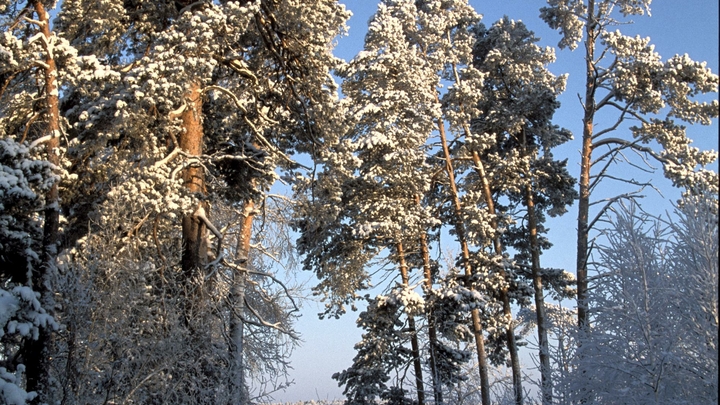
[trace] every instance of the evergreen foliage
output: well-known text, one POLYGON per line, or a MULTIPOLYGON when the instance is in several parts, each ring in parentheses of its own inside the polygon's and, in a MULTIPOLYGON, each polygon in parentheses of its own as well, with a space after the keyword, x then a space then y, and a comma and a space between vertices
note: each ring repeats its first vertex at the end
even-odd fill
POLYGON ((688 125, 716 123, 718 76, 684 54, 662 60, 648 38, 626 36, 613 28, 629 17, 650 14, 650 0, 548 0, 539 17, 562 36, 557 48, 586 49, 581 174, 574 178, 556 148, 573 140, 570 131, 552 123, 567 76, 550 73, 556 50, 542 47, 524 23, 506 17, 486 27, 468 0, 382 0, 369 23, 363 50, 347 63, 332 54, 350 14, 338 0, 97 0, 0 2, 0 404, 250 404, 266 402, 289 385, 290 355, 301 339, 294 326, 305 290, 295 284, 297 263, 317 278, 311 290, 326 306, 320 317, 339 317, 360 308, 357 324, 363 333, 351 365, 332 376, 344 389, 347 404, 519 404, 709 403, 718 401, 718 176, 710 168, 718 154, 692 147, 688 125), (591 213, 591 194, 604 179, 644 188, 647 183, 613 174, 614 166, 638 167, 625 153, 660 162, 668 183, 684 191, 674 213, 661 218, 643 211, 633 190, 610 198, 591 213), (577 280, 566 270, 541 267, 540 254, 552 245, 546 229, 547 218, 562 215, 578 199, 577 280), (531 382, 519 361, 519 350, 528 343, 538 352, 540 377, 531 382), (279 182, 295 193, 291 199, 270 193, 279 182), (529 396, 528 381, 541 387, 537 398, 529 396), (528 336, 537 330, 537 348, 528 336))

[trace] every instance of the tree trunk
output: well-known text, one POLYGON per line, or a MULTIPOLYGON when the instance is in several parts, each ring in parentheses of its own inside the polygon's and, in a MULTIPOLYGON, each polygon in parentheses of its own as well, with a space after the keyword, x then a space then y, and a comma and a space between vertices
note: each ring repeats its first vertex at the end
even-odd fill
MULTIPOLYGON (((184 214, 181 221, 182 243, 182 251, 181 264, 182 275, 181 282, 184 289, 183 316, 183 322, 188 329, 190 342, 202 339, 203 331, 198 329, 198 314, 201 314, 202 298, 201 289, 204 275, 202 270, 208 262, 208 252, 207 227, 200 217, 202 215, 207 217, 208 204, 201 200, 195 208, 194 212, 184 214)), ((201 156, 203 152, 202 103, 202 95, 200 83, 196 80, 191 83, 185 97, 185 108, 181 115, 182 131, 178 139, 180 148, 190 157, 201 156)), ((206 193, 203 168, 191 161, 189 166, 183 170, 182 175, 184 187, 192 194, 200 198, 206 193)), ((187 387, 198 403, 203 402, 202 389, 187 387)), ((199 375, 191 378, 202 378, 199 375)))
MULTIPOLYGON (((514 330, 511 322, 506 331, 506 336, 507 344, 511 359, 511 366, 513 378, 513 384, 516 404, 521 405, 523 402, 522 377, 514 330)), ((473 150, 473 161, 477 173, 481 180, 483 194, 489 211, 491 215, 495 216, 496 212, 489 182, 482 163, 477 152, 473 150)), ((500 292, 500 297, 503 304, 503 312, 508 321, 512 322, 512 316, 507 287, 503 287, 500 292)), ((493 243, 496 254, 503 255, 503 248, 498 231, 498 224, 496 218, 491 225, 496 233, 493 239, 493 243)), ((501 277, 507 281, 507 276, 505 270, 500 268, 499 272, 501 277)), ((464 129, 469 135, 469 127, 464 129)))
MULTIPOLYGON (((199 218, 199 214, 206 215, 207 204, 200 200, 193 213, 185 213, 181 220, 182 232, 182 281, 185 290, 184 299, 184 322, 189 331, 191 342, 200 339, 201 333, 196 326, 197 314, 200 310, 201 302, 201 282, 203 275, 202 270, 207 263, 207 231, 205 223, 199 218)), ((202 95, 199 81, 191 83, 185 98, 185 110, 181 113, 182 131, 178 140, 180 148, 190 156, 201 156, 203 152, 202 105, 202 95)), ((192 163, 182 171, 183 183, 188 192, 201 198, 205 193, 205 188, 203 168, 192 163)), ((196 401, 202 402, 201 390, 197 389, 191 391, 196 401)))
MULTIPOLYGON (((440 405, 444 403, 440 376, 436 364, 436 356, 435 347, 437 340, 437 333, 435 325, 434 316, 430 308, 427 312, 428 323, 429 345, 429 364, 432 375, 433 383, 433 389, 435 404, 440 405)), ((432 275, 427 237, 423 231, 420 236, 420 246, 423 263, 424 279, 424 284, 426 291, 426 295, 432 291, 432 275)), ((418 195, 417 201, 420 205, 420 199, 418 195)))
POLYGON ((540 253, 537 236, 537 220, 531 184, 527 184, 525 192, 525 204, 527 208, 529 237, 531 257, 532 277, 536 310, 537 329, 539 346, 540 369, 541 373, 541 385, 542 401, 543 405, 552 405, 553 390, 549 357, 549 345, 546 324, 546 316, 544 304, 544 296, 540 264, 540 253))
MULTIPOLYGON (((425 402, 425 394, 421 360, 416 326, 413 315, 408 314, 408 326, 411 337, 411 348, 413 359, 418 402, 419 405, 423 405, 425 402)), ((408 287, 409 283, 408 267, 405 258, 403 243, 399 242, 396 245, 401 276, 403 286, 408 287)))
MULTIPOLYGON (((32 278, 33 289, 41 294, 40 300, 43 308, 52 316, 55 306, 54 293, 52 289, 52 277, 56 270, 56 261, 59 236, 59 194, 58 185, 54 184, 46 195, 46 207, 44 211, 43 237, 40 268, 33 271, 32 278)), ((51 354, 53 343, 53 336, 48 327, 40 327, 38 340, 28 339, 25 345, 26 387, 27 392, 36 391, 38 395, 36 402, 41 403, 48 402, 50 398, 49 375, 51 354)), ((57 77, 57 68, 51 50, 47 49, 43 68, 47 126, 42 136, 46 147, 48 161, 59 167, 59 157, 55 149, 59 147, 60 127, 60 122, 57 77)), ((31 2, 38 17, 41 32, 45 39, 46 44, 51 42, 52 35, 50 31, 50 17, 41 1, 31 2)))
MULTIPOLYGON (((503 288, 500 292, 500 297, 503 304, 503 312, 505 316, 510 323, 506 331, 506 337, 508 350, 511 358, 511 367, 513 378, 513 385, 515 397, 515 401, 517 405, 522 405, 523 401, 522 374, 514 331, 512 324, 512 313, 507 288, 503 288)), ((485 173, 483 165, 477 152, 473 150, 473 161, 476 170, 480 177, 483 189, 482 191, 491 214, 496 215, 495 209, 489 182, 485 173)), ((503 250, 499 234, 497 234, 498 227, 496 220, 492 225, 496 235, 493 241, 496 254, 502 255, 503 250)), ((458 86, 461 82, 458 72, 457 66, 453 63, 452 65, 454 78, 458 86)), ((471 132, 467 122, 463 122, 463 129, 466 139, 470 136, 471 132)), ((507 281, 507 276, 504 269, 500 269, 500 274, 503 279, 507 281)), ((460 104, 460 109, 463 110, 464 106, 460 104)))
MULTIPOLYGON (((454 172, 443 121, 442 119, 437 119, 437 126, 440 134, 443 151, 446 162, 445 168, 448 175, 452 201, 455 213, 455 223, 454 225, 458 240, 461 245, 464 269, 466 280, 466 287, 469 289, 474 289, 472 282, 473 271, 470 262, 470 257, 468 244, 462 219, 462 209, 456 184, 454 172)), ((471 313, 478 360, 478 365, 481 383, 481 389, 482 405, 490 405, 490 398, 488 372, 484 341, 483 331, 478 309, 473 309, 471 313)), ((436 100, 439 105, 439 98, 436 92, 436 100)))
MULTIPOLYGON (((181 115, 183 131, 179 139, 180 148, 190 156, 201 156, 203 151, 203 132, 201 116, 202 112, 202 97, 199 83, 195 82, 191 84, 186 99, 186 108, 181 115)), ((182 256, 182 268, 186 276, 193 278, 195 272, 207 263, 207 253, 206 226, 193 214, 188 214, 183 217, 182 222, 183 251, 182 256)), ((188 191, 197 195, 201 195, 205 193, 204 173, 202 167, 192 165, 183 171, 184 184, 188 191)), ((201 202, 198 209, 206 210, 206 204, 201 202)))
POLYGON ((577 259, 576 266, 577 288, 578 325, 582 333, 587 330, 588 324, 587 313, 588 309, 587 305, 588 277, 587 269, 589 250, 589 213, 590 177, 591 161, 593 145, 592 141, 595 110, 595 95, 596 75, 594 63, 596 28, 594 0, 589 0, 587 8, 588 20, 586 24, 586 90, 584 106, 583 131, 581 158, 581 169, 579 182, 578 222, 577 229, 577 259))
MULTIPOLYGON (((231 307, 230 329, 231 343, 231 356, 232 362, 230 376, 230 401, 228 405, 245 405, 249 403, 249 395, 247 391, 244 376, 244 323, 243 319, 246 282, 247 273, 235 271, 229 299, 231 307)), ((253 201, 247 201, 244 208, 244 216, 243 223, 236 249, 236 259, 244 270, 248 265, 252 230, 252 225, 255 214, 255 205, 253 201)))

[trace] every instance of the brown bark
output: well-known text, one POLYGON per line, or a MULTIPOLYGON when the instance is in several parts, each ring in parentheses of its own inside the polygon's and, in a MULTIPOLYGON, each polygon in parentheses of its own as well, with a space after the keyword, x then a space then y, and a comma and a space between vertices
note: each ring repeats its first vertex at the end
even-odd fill
POLYGON ((589 219, 590 173, 593 145, 592 141, 595 110, 595 96, 596 74, 594 65, 595 51, 595 42, 597 35, 596 28, 594 0, 589 0, 587 8, 588 20, 586 24, 586 90, 584 106, 583 129, 581 156, 581 169, 579 181, 578 219, 577 234, 577 259, 576 266, 577 288, 578 325, 582 332, 588 327, 587 312, 587 301, 588 279, 587 266, 589 250, 589 234, 588 223, 589 219))
MULTIPOLYGON (((416 327, 414 317, 408 314, 408 328, 411 335, 411 348, 413 360, 418 401, 418 405, 423 405, 425 402, 425 392, 419 346, 416 327)), ((404 248, 402 242, 398 242, 396 245, 399 265, 403 287, 409 286, 409 282, 408 267, 405 258, 404 248)))
MULTIPOLYGON (((515 401, 517 405, 522 405, 523 401, 522 374, 514 331, 511 322, 506 331, 506 338, 508 350, 511 358, 511 367, 513 378, 513 385, 515 397, 515 401)), ((485 174, 484 168, 477 152, 473 150, 473 162, 481 180, 483 190, 482 191, 489 211, 492 215, 496 215, 493 199, 488 178, 485 174)), ((512 321, 512 312, 507 289, 505 286, 500 292, 500 298, 503 304, 503 312, 509 323, 512 321)), ((497 255, 502 255, 503 249, 498 233, 492 241, 497 255)), ((456 65, 453 63, 453 72, 456 83, 459 85, 461 81, 456 65)), ((463 122, 463 129, 466 138, 470 137, 471 132, 467 122, 463 122)), ((508 280, 504 269, 500 269, 500 275, 504 280, 508 280)), ((492 225, 497 234, 498 227, 496 219, 492 225)), ((459 108, 464 109, 462 103, 459 108)))
MULTIPOLYGON (((54 184, 46 195, 46 207, 44 211, 43 237, 41 258, 42 262, 40 268, 33 271, 32 287, 41 294, 41 302, 45 310, 52 315, 54 311, 55 304, 51 284, 52 275, 56 269, 57 245, 59 238, 59 194, 58 185, 54 184)), ((40 329, 38 340, 29 340, 25 345, 26 391, 35 391, 39 393, 37 401, 46 403, 49 396, 49 375, 53 336, 50 330, 46 327, 40 329)), ((43 71, 47 126, 41 136, 49 138, 44 142, 47 152, 48 161, 59 167, 59 157, 55 150, 59 146, 60 122, 56 64, 50 51, 46 49, 43 71)), ((31 3, 37 15, 37 20, 41 23, 39 28, 48 43, 51 38, 49 15, 41 1, 35 1, 31 3)))
MULTIPOLYGON (((506 330, 506 338, 511 360, 511 366, 513 378, 513 384, 516 404, 521 405, 523 402, 522 377, 514 330, 511 323, 506 330)), ((489 211, 491 215, 495 216, 496 212, 489 181, 484 170, 484 166, 477 152, 473 150, 473 161, 475 169, 481 180, 482 190, 489 211)), ((503 304, 503 313, 509 321, 513 320, 507 287, 503 287, 500 292, 500 298, 503 304)), ((497 219, 494 219, 492 224, 491 224, 496 233, 493 239, 493 243, 496 254, 503 255, 503 248, 498 231, 498 226, 497 219)), ((499 269, 500 278, 507 280, 507 275, 503 268, 499 269)), ((470 130, 466 128, 467 134, 470 130)))
MULTIPOLYGON (((189 280, 196 276, 197 270, 207 263, 207 240, 206 236, 207 230, 205 224, 193 214, 186 214, 182 219, 182 237, 183 241, 182 266, 185 277, 189 280)), ((179 140, 180 148, 190 156, 201 156, 203 151, 203 133, 201 116, 202 112, 202 96, 199 83, 195 82, 191 85, 186 97, 186 107, 181 116, 183 131, 180 135, 179 140)), ((204 173, 202 167, 190 166, 183 171, 184 184, 188 191, 197 195, 201 195, 205 193, 204 173)), ((207 210, 206 204, 201 202, 198 209, 207 210)))
MULTIPOLYGON (((443 120, 438 118, 437 123, 438 130, 440 134, 444 157, 446 161, 445 168, 448 175, 452 201, 455 214, 455 222, 454 227, 461 247, 466 284, 467 289, 474 289, 472 282, 473 271, 470 262, 469 248, 464 225, 462 221, 462 209, 457 188, 454 172, 443 120)), ((481 383, 481 391, 482 405, 490 405, 490 395, 488 371, 484 341, 483 331, 478 309, 471 310, 473 329, 476 345, 476 350, 478 358, 478 365, 481 383)), ((436 92, 436 100, 439 104, 439 99, 436 92)))

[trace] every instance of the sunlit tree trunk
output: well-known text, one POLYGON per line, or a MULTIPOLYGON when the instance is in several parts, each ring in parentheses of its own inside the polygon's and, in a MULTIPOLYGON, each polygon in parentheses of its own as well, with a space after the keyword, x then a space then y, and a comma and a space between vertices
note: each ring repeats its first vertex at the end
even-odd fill
MULTIPOLYGON (((523 401, 522 376, 514 331, 512 324, 512 312, 508 294, 507 287, 503 287, 499 293, 503 306, 503 312, 509 324, 506 333, 507 346, 511 359, 511 367, 513 378, 513 385, 516 405, 521 405, 523 401)), ((473 151, 473 159, 474 167, 481 180, 482 188, 482 192, 491 215, 496 215, 492 194, 489 182, 485 173, 483 164, 479 157, 477 151, 473 151)), ((497 231, 498 226, 496 220, 492 225, 496 235, 493 241, 496 254, 503 255, 503 250, 499 234, 497 231)), ((461 82, 457 67, 454 62, 452 66, 455 82, 459 85, 461 82)), ((467 122, 463 122, 463 129, 465 137, 469 138, 471 132, 467 122)), ((500 269, 500 276, 507 281, 507 277, 503 269, 500 269)), ((464 109, 462 103, 459 108, 464 109)))
MULTIPOLYGON (((507 327, 506 334, 507 344, 511 359, 511 364, 515 402, 519 405, 523 403, 522 377, 514 330, 512 324, 512 313, 507 288, 505 285, 500 292, 500 297, 503 304, 503 313, 509 323, 507 327)), ((481 180, 483 194, 489 211, 491 215, 496 216, 495 206, 489 182, 482 163, 477 152, 473 150, 473 159, 474 167, 481 180)), ((491 225, 495 231, 495 235, 493 239, 493 243, 496 254, 503 255, 503 248, 498 230, 498 224, 496 218, 491 225)), ((507 276, 504 270, 500 269, 500 276, 507 281, 507 276)), ((464 129, 469 135, 469 127, 464 129)))
MULTIPOLYGON (((444 404, 443 400, 442 385, 439 373, 437 369, 435 348, 437 340, 437 333, 432 309, 428 308, 427 318, 428 322, 429 354, 429 365, 433 381, 433 391, 435 404, 444 404)), ((420 247, 423 264, 424 286, 427 292, 432 291, 432 272, 429 253, 428 243, 426 234, 423 231, 420 235, 420 247)), ((417 199, 418 205, 420 202, 420 198, 418 195, 417 199)))
MULTIPOLYGON (((441 140, 442 147, 445 160, 445 169, 448 175, 452 202, 455 213, 455 220, 454 227, 461 247, 463 260, 464 272, 466 279, 466 287, 469 289, 474 289, 472 282, 473 271, 471 266, 468 242, 466 236, 465 229, 462 219, 462 209, 461 205, 445 130, 443 119, 437 119, 437 125, 441 140)), ((471 310, 473 329, 476 345, 476 350, 478 358, 478 365, 481 383, 481 389, 482 405, 490 405, 489 384, 488 371, 482 326, 478 309, 471 310)))
POLYGON ((542 401, 543 405, 551 405, 553 397, 551 375, 548 336, 546 324, 547 319, 544 302, 544 295, 540 264, 540 249, 537 236, 537 221, 534 201, 532 193, 532 186, 528 184, 525 191, 525 203, 527 210, 529 239, 530 245, 532 278, 536 311, 536 316, 539 350, 542 401))
MULTIPOLYGON (((190 86, 186 99, 186 107, 181 116, 183 131, 180 135, 179 140, 180 148, 190 156, 201 156, 203 151, 202 106, 202 96, 199 82, 194 82, 190 86)), ((196 214, 186 214, 182 220, 182 237, 183 241, 182 268, 185 275, 189 280, 197 274, 193 274, 207 262, 207 253, 206 228, 204 223, 197 218, 196 214)), ((205 194, 205 185, 203 168, 192 164, 183 171, 184 184, 188 191, 197 195, 205 194)), ((196 209, 205 211, 207 205, 201 202, 196 209)))
MULTIPOLYGON (((51 283, 53 274, 56 270, 56 261, 59 236, 59 190, 56 182, 46 194, 46 205, 44 216, 41 267, 33 270, 32 279, 33 289, 41 294, 41 303, 44 309, 52 314, 55 304, 51 283)), ((28 339, 25 350, 26 382, 26 390, 39 392, 38 403, 46 402, 49 397, 49 378, 51 354, 53 342, 52 332, 46 327, 40 327, 38 340, 28 339)), ((59 146, 60 128, 60 123, 57 76, 57 68, 51 49, 46 49, 44 64, 42 68, 46 113, 46 127, 41 136, 47 152, 47 160, 53 164, 59 166, 59 157, 56 150, 59 146)), ((52 43, 52 34, 50 30, 50 17, 41 1, 35 1, 31 3, 36 13, 40 31, 47 45, 52 43)))
POLYGON ((585 42, 586 50, 586 90, 584 104, 583 131, 581 155, 581 170, 579 180, 579 191, 577 237, 577 260, 576 264, 577 288, 578 324, 581 330, 586 330, 588 326, 587 313, 587 300, 588 276, 587 269, 589 250, 589 209, 591 160, 593 147, 593 127, 596 104, 595 99, 596 72, 595 67, 595 42, 597 35, 596 28, 594 0, 589 0, 587 8, 588 21, 586 25, 586 38, 585 42))

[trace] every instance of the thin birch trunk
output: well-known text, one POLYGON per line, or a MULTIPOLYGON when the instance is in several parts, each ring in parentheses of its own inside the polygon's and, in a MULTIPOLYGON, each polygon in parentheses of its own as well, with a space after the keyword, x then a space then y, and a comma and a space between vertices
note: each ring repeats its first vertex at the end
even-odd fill
MULTIPOLYGON (((247 272, 234 271, 233 276, 231 290, 229 299, 231 307, 230 331, 231 339, 231 360, 232 358, 230 381, 231 392, 229 405, 246 405, 249 401, 249 395, 247 391, 244 376, 244 323, 243 318, 247 272)), ((255 205, 253 201, 247 201, 244 208, 242 229, 238 241, 236 249, 236 260, 240 263, 242 268, 246 269, 248 264, 252 234, 252 225, 255 215, 255 205)))
MULTIPOLYGON (((423 405, 425 402, 425 392, 419 346, 416 327, 413 315, 408 314, 408 326, 411 337, 411 348, 414 366, 416 387, 417 391, 418 404, 423 405)), ((398 242, 396 246, 401 277, 403 286, 408 287, 409 283, 408 267, 406 262, 404 248, 402 243, 398 242)))

